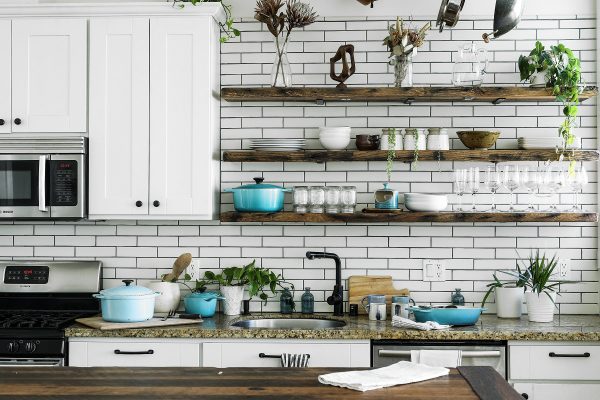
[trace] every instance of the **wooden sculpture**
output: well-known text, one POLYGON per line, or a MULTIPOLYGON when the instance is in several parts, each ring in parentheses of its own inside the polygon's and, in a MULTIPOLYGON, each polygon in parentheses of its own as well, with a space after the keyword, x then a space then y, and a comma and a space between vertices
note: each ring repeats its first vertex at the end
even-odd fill
POLYGON ((335 81, 339 82, 336 88, 346 88, 345 81, 356 72, 356 67, 354 53, 354 45, 343 45, 339 47, 339 48, 335 56, 330 59, 330 77, 335 81), (336 76, 335 68, 335 64, 342 59, 342 70, 340 74, 336 76), (350 55, 350 67, 348 63, 347 55, 350 55))

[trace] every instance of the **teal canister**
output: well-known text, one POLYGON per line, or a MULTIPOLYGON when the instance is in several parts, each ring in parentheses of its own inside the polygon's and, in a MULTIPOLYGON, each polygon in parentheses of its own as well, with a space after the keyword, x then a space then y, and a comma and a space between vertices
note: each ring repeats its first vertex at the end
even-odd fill
POLYGON ((375 209, 398 209, 398 192, 394 190, 389 187, 389 183, 383 183, 383 189, 380 189, 375 192, 375 209))
POLYGON ((288 288, 285 288, 282 293, 280 297, 280 310, 281 314, 292 314, 294 307, 293 295, 292 294, 289 290, 288 288))
POLYGON ((301 300, 301 312, 304 314, 313 314, 314 312, 314 295, 310 292, 310 288, 308 287, 306 288, 305 289, 305 293, 302 295, 301 300))
POLYGON ((457 288, 451 297, 451 301, 452 305, 460 306, 464 306, 465 304, 465 299, 462 293, 460 288, 457 288))

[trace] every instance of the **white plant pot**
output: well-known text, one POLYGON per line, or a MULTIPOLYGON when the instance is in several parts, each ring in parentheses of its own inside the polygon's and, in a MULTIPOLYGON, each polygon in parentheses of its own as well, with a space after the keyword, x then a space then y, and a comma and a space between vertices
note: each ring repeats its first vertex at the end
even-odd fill
POLYGON ((495 298, 497 310, 497 316, 500 318, 520 318, 522 315, 522 307, 524 296, 524 289, 516 287, 500 287, 495 289, 495 298))
MULTIPOLYGON (((390 150, 389 145, 389 135, 387 134, 383 134, 380 143, 380 149, 383 150, 390 150)), ((400 134, 396 134, 396 139, 395 143, 394 150, 403 150, 403 136, 400 134)))
POLYGON ((145 286, 150 289, 161 294, 155 298, 154 313, 167 313, 172 310, 177 310, 179 307, 181 296, 180 288, 178 283, 158 281, 152 281, 145 286))
POLYGON ((225 299, 223 302, 224 304, 224 315, 235 316, 241 314, 241 303, 243 299, 244 291, 244 286, 222 286, 220 289, 221 293, 225 299))
POLYGON ((545 323, 549 322, 553 322, 555 309, 556 293, 550 293, 550 298, 544 293, 539 294, 531 292, 525 292, 528 314, 528 318, 530 322, 541 322, 545 323))
POLYGON ((532 75, 529 80, 530 80, 530 86, 533 87, 546 87, 547 84, 546 79, 546 71, 542 71, 544 72, 537 72, 532 75))
POLYGON ((415 140, 415 137, 411 134, 406 134, 404 137, 404 150, 415 150, 415 148, 418 148, 418 150, 426 150, 427 144, 427 139, 424 133, 419 135, 417 140, 415 140))

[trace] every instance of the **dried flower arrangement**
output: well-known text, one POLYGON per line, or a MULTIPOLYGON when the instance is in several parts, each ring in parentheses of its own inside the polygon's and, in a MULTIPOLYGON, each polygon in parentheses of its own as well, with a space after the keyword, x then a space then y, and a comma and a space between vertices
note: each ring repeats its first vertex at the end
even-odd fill
POLYGON ((404 21, 399 17, 397 17, 397 23, 389 27, 389 36, 384 39, 384 43, 388 48, 391 54, 390 57, 395 56, 407 56, 417 52, 417 48, 421 47, 424 43, 427 32, 431 27, 431 23, 427 22, 419 31, 405 27, 404 21))
POLYGON ((298 0, 263 0, 257 0, 255 11, 255 19, 265 24, 270 33, 275 37, 275 42, 277 53, 272 79, 272 86, 291 86, 291 74, 289 70, 289 65, 285 52, 292 30, 296 28, 302 28, 315 22, 317 15, 312 7, 307 3, 303 3, 298 0), (285 4, 285 12, 281 11, 285 4), (287 62, 288 68, 284 68, 287 62))

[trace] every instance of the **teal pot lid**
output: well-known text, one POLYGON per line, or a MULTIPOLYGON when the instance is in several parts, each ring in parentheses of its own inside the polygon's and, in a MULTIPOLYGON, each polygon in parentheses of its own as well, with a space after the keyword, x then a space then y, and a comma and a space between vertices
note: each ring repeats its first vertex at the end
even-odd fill
POLYGON ((121 281, 126 284, 125 285, 102 290, 99 297, 106 299, 129 299, 142 298, 150 296, 154 297, 157 293, 152 290, 143 286, 131 285, 134 280, 125 280, 121 281))
POLYGON ((197 298, 205 300, 219 299, 223 299, 223 298, 219 292, 205 291, 207 292, 194 292, 192 293, 187 297, 192 298, 197 298))
POLYGON ((252 179, 257 183, 244 185, 231 189, 234 190, 249 189, 253 190, 260 189, 272 189, 285 190, 284 188, 276 185, 262 183, 265 179, 261 177, 257 177, 252 179))

